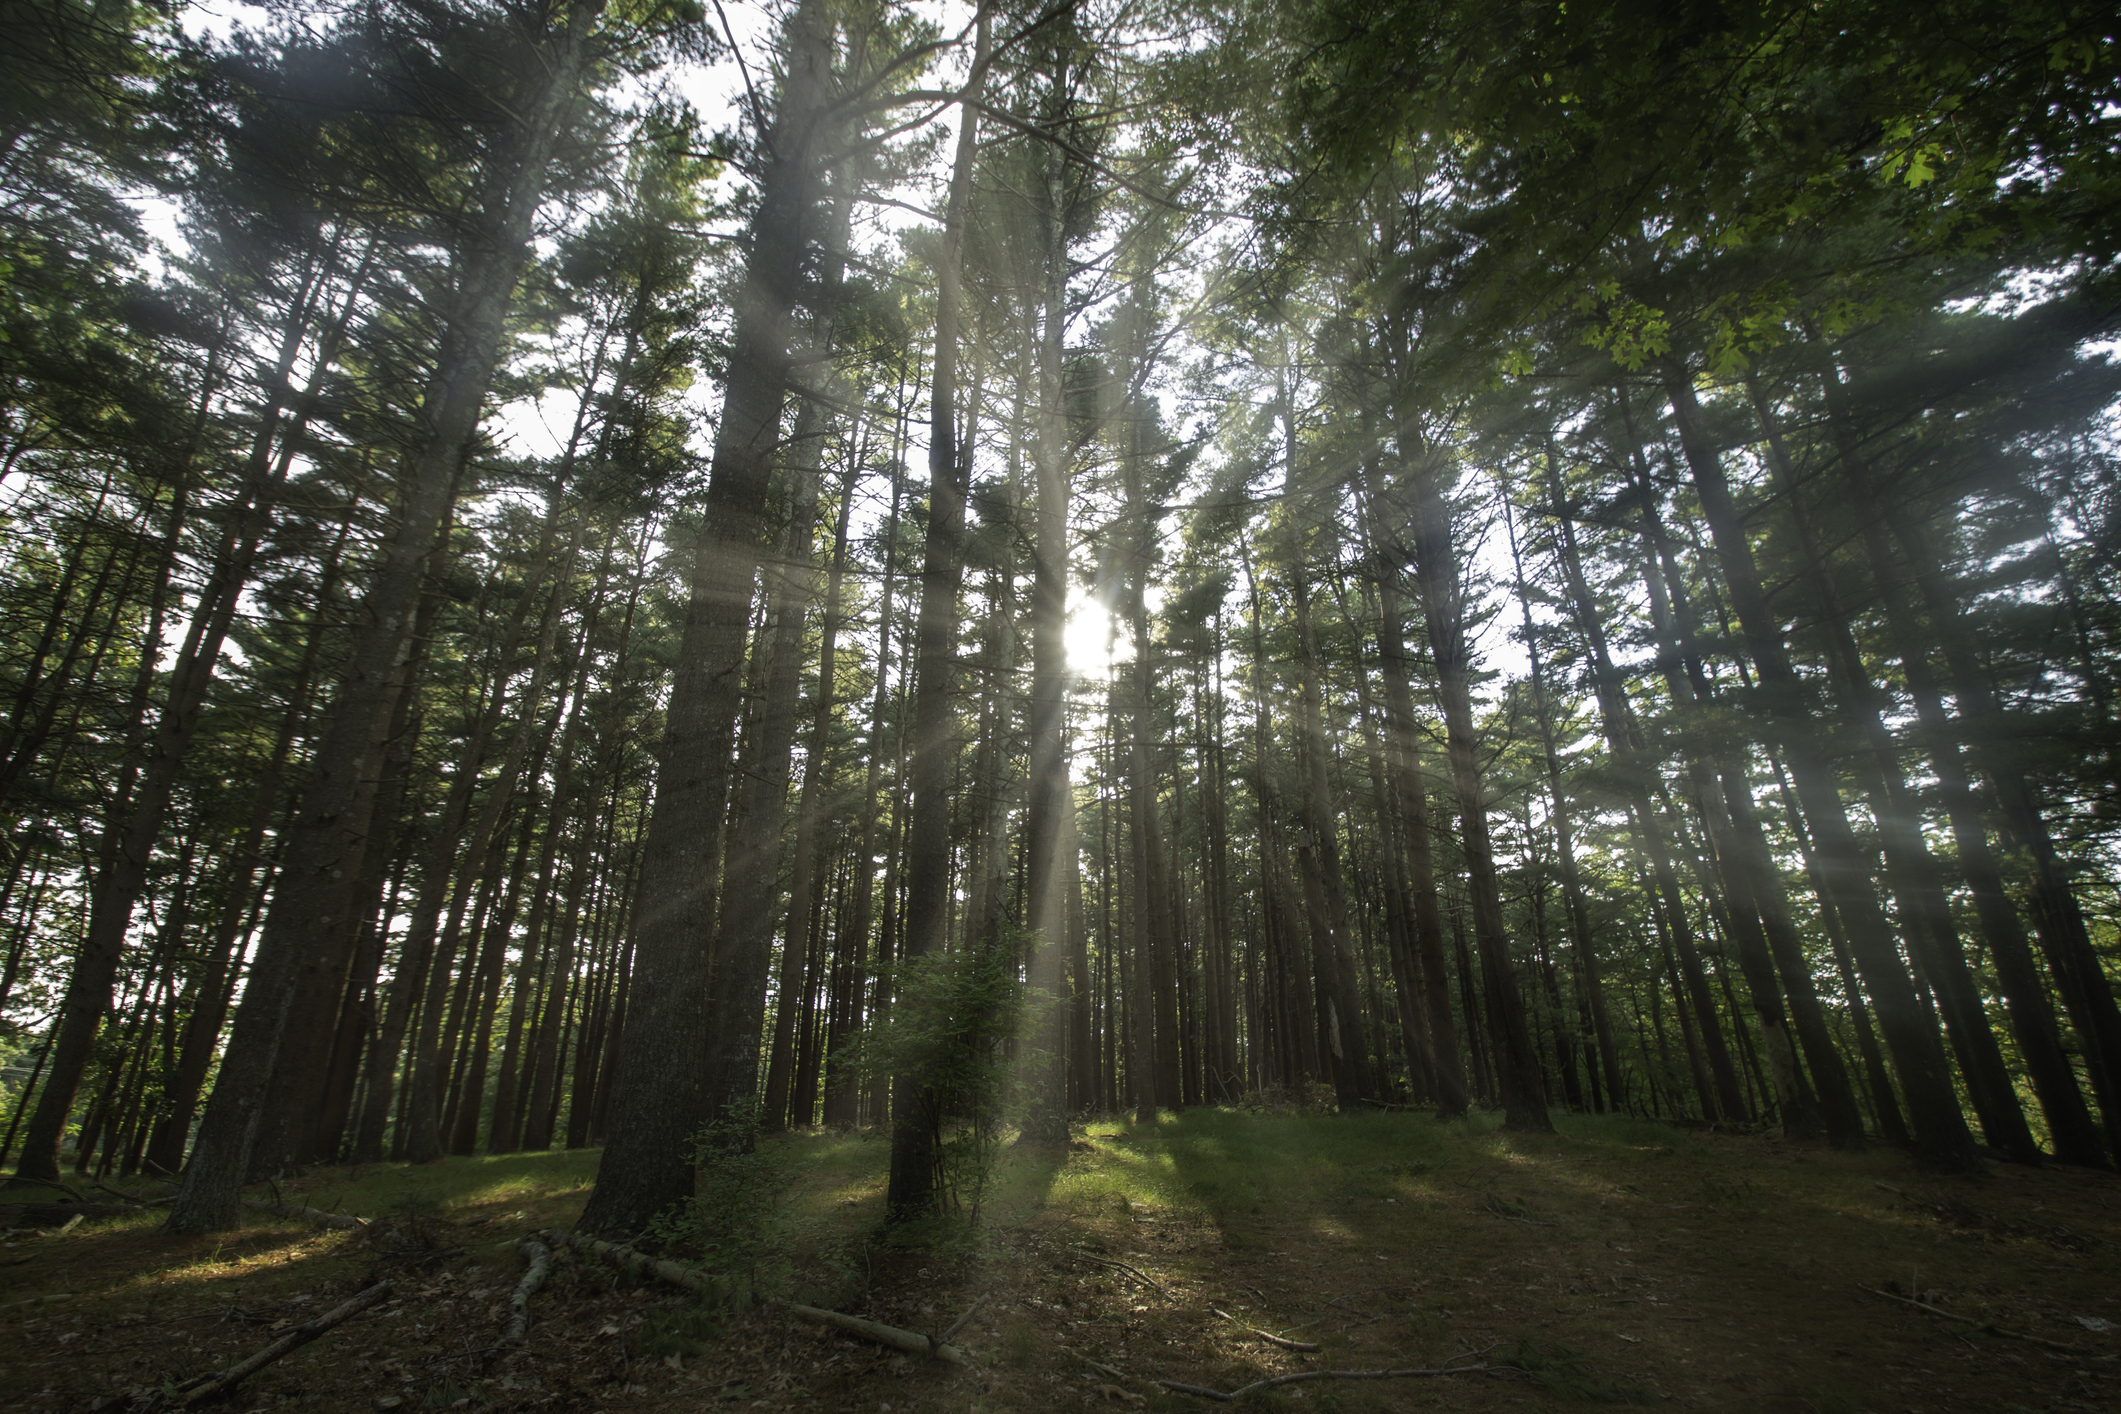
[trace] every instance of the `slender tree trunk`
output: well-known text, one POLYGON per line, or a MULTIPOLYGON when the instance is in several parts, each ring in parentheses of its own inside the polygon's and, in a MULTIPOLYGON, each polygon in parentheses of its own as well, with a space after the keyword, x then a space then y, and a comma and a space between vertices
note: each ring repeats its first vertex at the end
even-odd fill
MULTIPOLYGON (((286 479, 307 416, 297 416, 277 442, 285 449, 274 459, 284 389, 314 320, 311 292, 328 271, 305 283, 288 315, 264 409, 220 538, 171 672, 166 701, 146 745, 134 788, 120 792, 125 802, 109 823, 92 892, 89 926, 71 967, 39 1105, 26 1132, 18 1179, 56 1178, 57 1151, 121 962, 125 941, 220 655, 272 514, 274 494, 286 479)), ((331 365, 369 269, 365 260, 347 292, 345 310, 322 334, 313 376, 302 406, 308 406, 331 365)))
MULTIPOLYGON (((958 443, 957 376, 961 267, 967 204, 977 141, 979 96, 990 54, 990 15, 984 4, 978 13, 976 50, 964 100, 938 263, 937 325, 931 390, 930 483, 926 553, 916 631, 911 812, 906 847, 907 900, 902 959, 910 961, 941 950, 947 933, 950 905, 950 788, 956 703, 954 672, 969 462, 958 443)), ((892 1147, 886 1203, 888 1220, 902 1222, 926 1217, 935 1210, 938 1155, 934 1093, 925 1075, 894 1077, 892 1147)))
POLYGON ((1507 1128, 1545 1133, 1551 1130, 1536 1051, 1510 955, 1491 840, 1468 677, 1472 661, 1466 634, 1464 591, 1453 536, 1451 512, 1439 479, 1437 454, 1402 434, 1404 471, 1411 483, 1414 574, 1421 593, 1446 729, 1447 751, 1459 809, 1474 927, 1496 1039, 1499 1084, 1507 1128))

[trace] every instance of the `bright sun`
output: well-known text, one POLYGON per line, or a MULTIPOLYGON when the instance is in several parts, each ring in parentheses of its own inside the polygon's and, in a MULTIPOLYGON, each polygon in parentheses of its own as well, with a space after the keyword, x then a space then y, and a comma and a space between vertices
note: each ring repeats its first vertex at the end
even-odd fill
POLYGON ((1108 675, 1111 654, 1119 647, 1111 641, 1112 618, 1102 602, 1078 591, 1071 596, 1065 632, 1065 648, 1070 669, 1081 677, 1101 679, 1108 675))

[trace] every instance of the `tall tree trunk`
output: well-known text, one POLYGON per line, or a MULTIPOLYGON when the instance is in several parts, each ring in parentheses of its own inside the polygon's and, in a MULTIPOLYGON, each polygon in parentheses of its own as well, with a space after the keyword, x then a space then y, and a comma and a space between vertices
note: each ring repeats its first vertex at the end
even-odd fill
MULTIPOLYGON (((956 712, 955 662, 969 461, 958 442, 957 378, 961 271, 967 203, 977 142, 979 99, 990 55, 991 16, 984 4, 978 13, 976 49, 963 103, 939 258, 935 353, 931 386, 930 483, 926 550, 916 631, 910 818, 906 847, 907 900, 902 961, 912 961, 943 949, 951 902, 950 784, 956 712)), ((936 1171, 939 1156, 934 1092, 927 1076, 910 1074, 894 1077, 892 1145, 886 1201, 887 1219, 898 1223, 930 1216, 937 1202, 936 1171)))
MULTIPOLYGON (((1069 159, 1062 146, 1047 143, 1041 150, 1045 179, 1041 211, 1043 284, 1036 360, 1038 412, 1033 450, 1036 501, 1031 604, 1033 665, 1029 704, 1028 810, 1025 831, 1032 985, 1058 998, 1063 985, 1068 903, 1079 888, 1078 862, 1066 824, 1072 808, 1069 762, 1066 755, 1068 514, 1072 452, 1067 435, 1063 368, 1068 263, 1066 229, 1069 159)), ((1058 1146, 1067 1142, 1066 1083, 1062 1065, 1068 1009, 1056 1000, 1043 1020, 1033 1044, 1023 1142, 1058 1146)), ((1071 85, 1064 46, 1049 82, 1048 122, 1056 126, 1066 119, 1071 85)))
POLYGON ((2005 826, 2032 873, 2031 915, 2037 940, 2057 983, 2056 989, 2077 1034, 2113 1156, 2121 1161, 2121 1014, 2060 853, 2044 817, 2031 778, 2014 755, 1998 697, 1971 648, 1976 639, 1962 617, 1958 592, 1946 577, 1924 530, 1904 514, 1889 511, 1895 536, 1908 556, 1951 675, 1956 708, 1978 767, 1991 783, 2005 826))
POLYGON ((1540 748, 1547 781, 1558 868, 1572 943, 1586 995, 1586 1009, 1592 1021, 1597 1060, 1614 1107, 1618 1107, 1625 1088, 1606 1003, 1589 913, 1575 857, 1574 830, 1569 799, 1563 784, 1561 759, 1545 677, 1544 657, 1534 627, 1513 523, 1509 528, 1513 566, 1523 618, 1523 631, 1531 669, 1535 716, 1540 732, 1540 748))
POLYGON ((761 135, 767 155, 736 314, 734 343, 710 468, 706 515, 691 554, 689 600, 669 704, 654 813, 644 842, 634 972, 623 1042, 613 1070, 611 1137, 579 1226, 585 1232, 630 1236, 694 1190, 694 1138, 704 1111, 709 965, 733 729, 740 715, 744 649, 790 370, 791 337, 805 251, 814 237, 821 149, 830 94, 831 28, 822 0, 804 0, 788 21, 787 68, 771 132, 761 135))
POLYGON ((1471 652, 1467 638, 1465 594, 1453 536, 1452 515, 1440 477, 1441 454, 1402 433, 1403 474, 1409 478, 1413 533, 1413 571, 1421 594, 1446 730, 1447 752, 1459 808, 1475 934, 1493 1028, 1506 1128, 1539 1132, 1551 1130, 1536 1051, 1510 954, 1487 819, 1487 805, 1470 693, 1471 652))

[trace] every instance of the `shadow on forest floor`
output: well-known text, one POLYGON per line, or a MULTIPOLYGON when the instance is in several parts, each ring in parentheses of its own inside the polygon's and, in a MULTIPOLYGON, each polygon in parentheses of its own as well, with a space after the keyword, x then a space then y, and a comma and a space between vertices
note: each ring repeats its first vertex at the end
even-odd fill
POLYGON ((1523 1372, 1510 1378, 1308 1383, 1253 1395, 1246 1406, 1294 1411, 1483 1410, 1610 1404, 1777 1411, 2112 1410, 2121 1355, 2121 1180, 2077 1169, 1998 1167, 1981 1179, 1928 1176, 1895 1150, 1846 1155, 1770 1138, 1699 1134, 1658 1124, 1565 1115, 1555 1136, 1504 1135, 1491 1115, 1451 1124, 1404 1112, 1327 1116, 1215 1110, 1085 1125, 1067 1151, 1010 1150, 976 1227, 944 1221, 913 1243, 878 1233, 888 1145, 872 1134, 804 1134, 767 1144, 759 1161, 771 1202, 741 1219, 772 1235, 751 1247, 760 1286, 916 1330, 939 1331, 981 1297, 961 1340, 986 1368, 957 1375, 772 1314, 707 1311, 589 1263, 561 1260, 521 1354, 494 1350, 524 1231, 571 1222, 586 1197, 598 1156, 584 1152, 322 1170, 280 1187, 290 1200, 392 1220, 418 1240, 392 1252, 265 1214, 218 1238, 165 1238, 153 1213, 85 1224, 65 1234, 15 1232, 0 1250, 0 1408, 51 1411, 133 1407, 163 1381, 222 1366, 379 1276, 393 1277, 399 1297, 258 1374, 231 1401, 239 1409, 923 1409, 1212 1408, 1154 1385, 1164 1378, 1222 1389, 1296 1370, 1431 1366, 1471 1350, 1523 1372), (1266 1340, 1260 1331, 1322 1347, 1315 1355, 1266 1340), (1891 1297, 1916 1297, 1954 1321, 1891 1297))

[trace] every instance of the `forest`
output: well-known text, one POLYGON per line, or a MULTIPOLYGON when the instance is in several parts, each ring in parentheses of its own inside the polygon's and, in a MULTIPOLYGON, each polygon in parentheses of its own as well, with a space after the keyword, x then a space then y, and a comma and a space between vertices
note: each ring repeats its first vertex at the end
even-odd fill
POLYGON ((2120 684, 2121 64, 2111 9, 2076 1, 986 0, 374 0, 217 7, 169 0, 5 0, 0 31, 0 1157, 10 1202, 162 1180, 155 1222, 171 1238, 236 1231, 255 1185, 362 1167, 589 1153, 579 1234, 710 1256, 747 1162, 842 1135, 876 1143, 882 1231, 980 1212, 1014 1152, 1246 1113, 1540 1139, 1625 1123, 1775 1142, 1926 1177, 2113 1170, 2121 1156, 2120 684))

